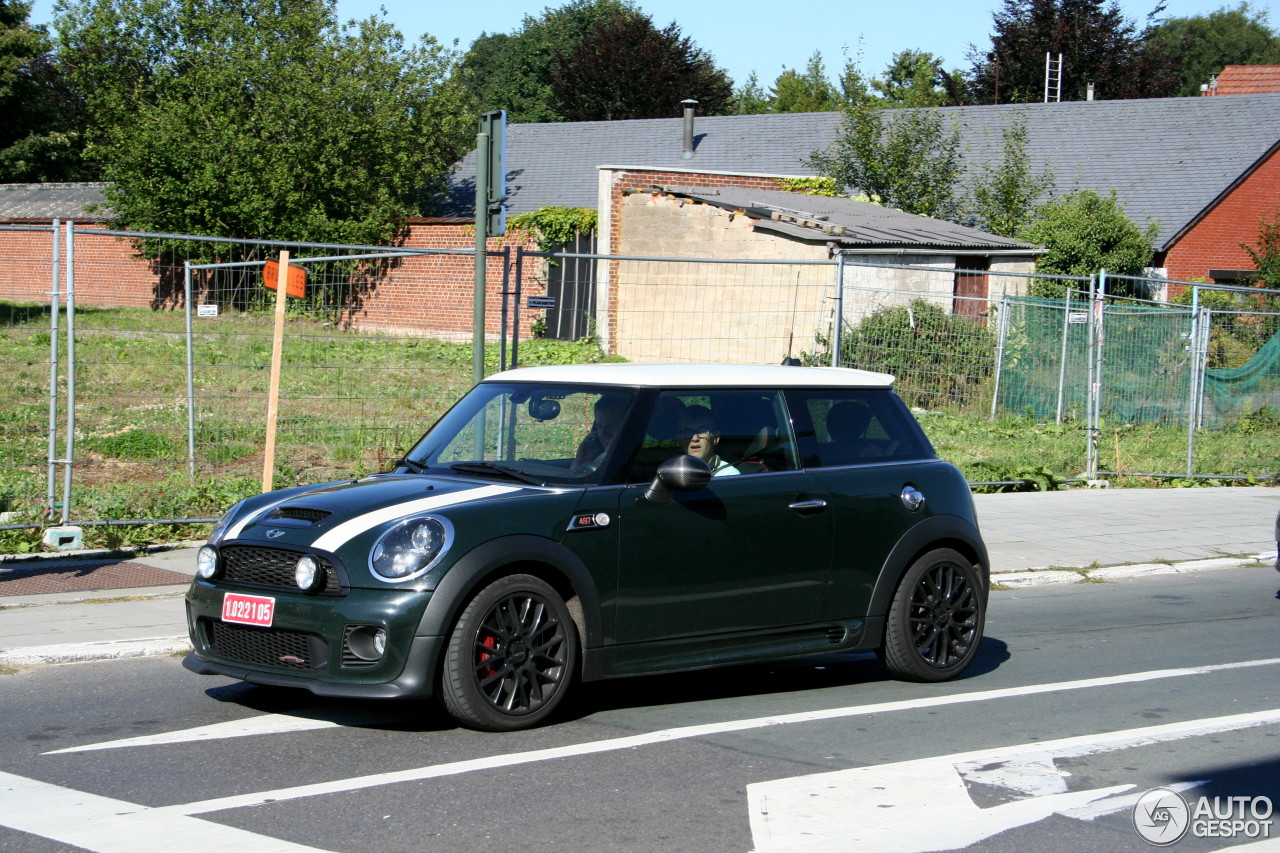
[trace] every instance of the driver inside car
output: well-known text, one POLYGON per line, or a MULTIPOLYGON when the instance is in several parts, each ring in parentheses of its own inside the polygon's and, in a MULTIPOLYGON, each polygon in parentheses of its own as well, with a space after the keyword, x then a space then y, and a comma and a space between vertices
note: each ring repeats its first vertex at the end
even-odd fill
POLYGON ((678 437, 686 454, 699 458, 709 466, 713 477, 736 475, 741 473, 739 469, 721 459, 717 453, 717 447, 720 441, 720 435, 710 410, 704 406, 696 405, 687 408, 682 415, 678 432, 678 437))

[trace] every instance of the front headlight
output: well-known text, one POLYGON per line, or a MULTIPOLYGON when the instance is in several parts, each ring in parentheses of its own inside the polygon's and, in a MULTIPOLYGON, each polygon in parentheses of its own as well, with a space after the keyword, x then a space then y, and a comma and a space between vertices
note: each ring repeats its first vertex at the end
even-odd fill
POLYGON ((375 575, 390 581, 401 581, 413 578, 427 571, 446 550, 452 539, 452 529, 445 519, 427 517, 410 519, 400 523, 383 535, 375 544, 370 555, 370 568, 375 575))
POLYGON ((217 550, 205 544, 197 551, 196 569, 197 575, 201 578, 206 580, 214 578, 218 573, 220 566, 217 550))

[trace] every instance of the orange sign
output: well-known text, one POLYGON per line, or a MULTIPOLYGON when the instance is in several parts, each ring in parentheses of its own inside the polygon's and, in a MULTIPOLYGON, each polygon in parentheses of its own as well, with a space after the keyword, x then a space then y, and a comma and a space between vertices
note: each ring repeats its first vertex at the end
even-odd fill
MULTIPOLYGON (((302 298, 306 296, 306 270, 299 266, 289 265, 287 269, 286 293, 287 297, 302 298)), ((264 284, 267 289, 276 290, 279 272, 279 266, 278 261, 270 260, 265 262, 264 271, 264 284)))

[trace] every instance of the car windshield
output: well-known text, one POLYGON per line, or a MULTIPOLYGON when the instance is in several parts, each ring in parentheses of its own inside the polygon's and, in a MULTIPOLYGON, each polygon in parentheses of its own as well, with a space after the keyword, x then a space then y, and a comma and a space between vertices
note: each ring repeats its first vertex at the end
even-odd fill
POLYGON ((612 452, 636 393, 632 390, 609 387, 514 383, 510 384, 481 383, 451 409, 401 462, 411 470, 551 485, 588 485, 597 483, 605 460, 612 452))

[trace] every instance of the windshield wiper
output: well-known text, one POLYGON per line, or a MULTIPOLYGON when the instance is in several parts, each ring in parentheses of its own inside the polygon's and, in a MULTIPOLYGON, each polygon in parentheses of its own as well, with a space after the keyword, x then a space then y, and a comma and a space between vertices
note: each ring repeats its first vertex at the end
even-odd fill
POLYGON ((403 457, 396 461, 396 465, 406 467, 415 473, 420 474, 425 474, 429 471, 428 467, 417 461, 407 457, 403 457))
POLYGON ((451 470, 467 473, 491 473, 501 475, 519 482, 540 485, 544 483, 543 479, 517 468, 490 462, 461 462, 450 465, 451 470))

